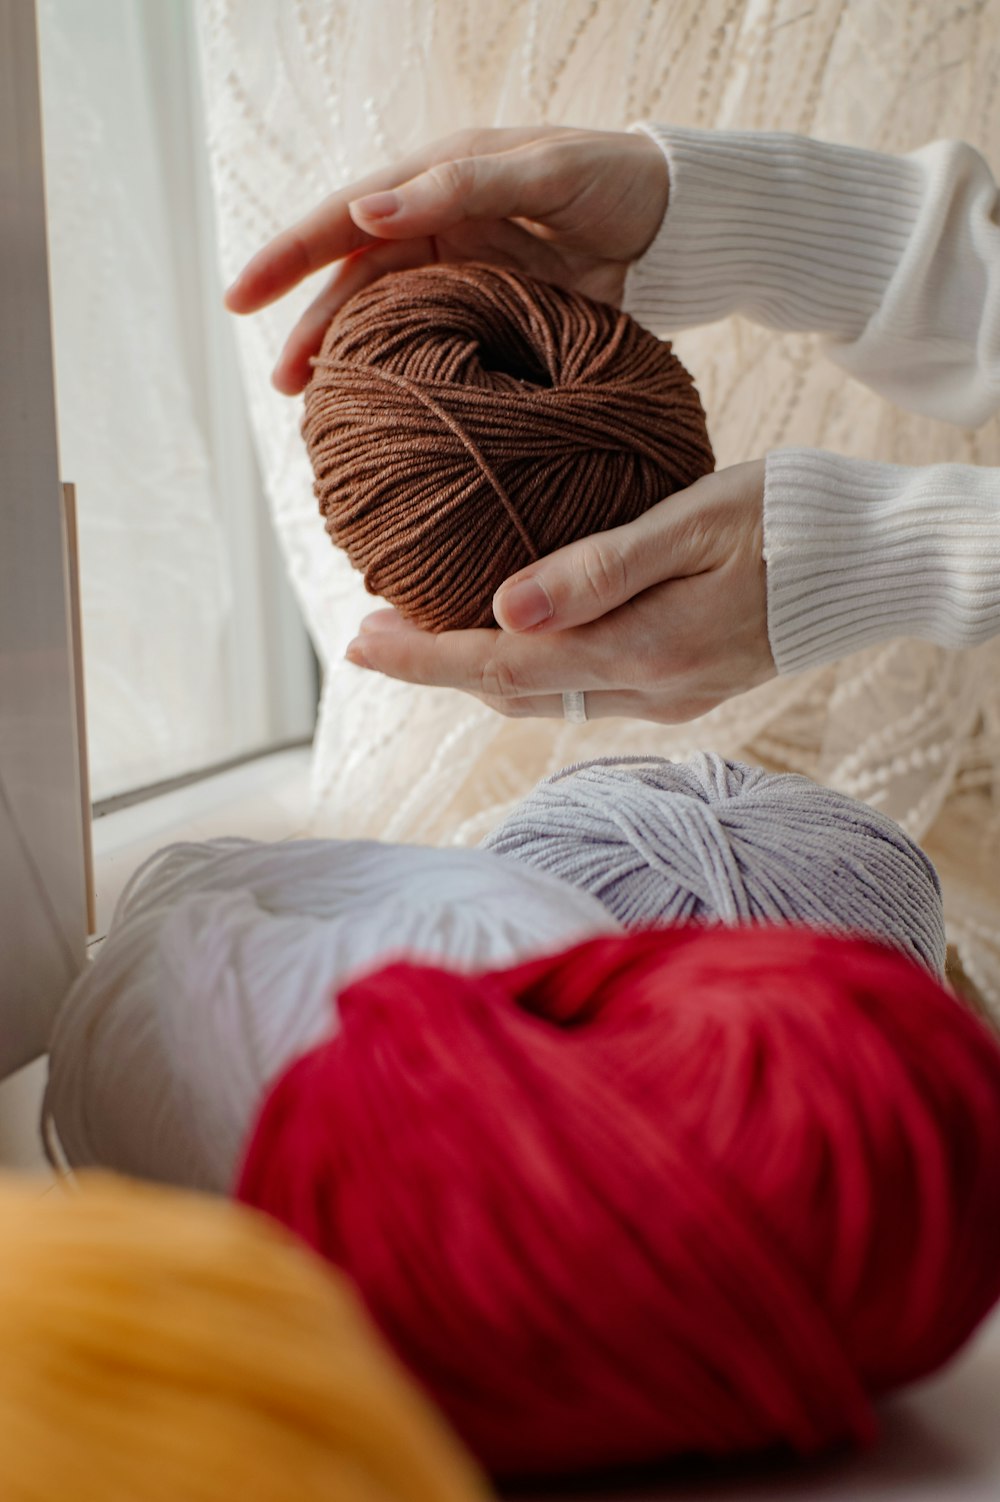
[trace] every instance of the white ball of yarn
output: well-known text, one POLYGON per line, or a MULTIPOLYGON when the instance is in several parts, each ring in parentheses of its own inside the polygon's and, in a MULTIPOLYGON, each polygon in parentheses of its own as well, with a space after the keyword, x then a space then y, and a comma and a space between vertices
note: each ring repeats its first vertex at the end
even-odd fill
POLYGON ((804 922, 820 928, 874 935, 939 974, 944 970, 946 946, 941 884, 929 858, 896 823, 878 810, 800 775, 773 773, 702 751, 681 764, 654 757, 605 758, 565 768, 539 784, 482 843, 496 854, 568 882, 597 897, 627 929, 654 923, 804 922))
POLYGON ((335 993, 354 975, 401 956, 441 960, 462 968, 499 966, 566 946, 590 935, 621 930, 597 900, 554 878, 504 862, 483 851, 391 845, 368 841, 307 840, 278 844, 219 839, 167 847, 140 868, 123 894, 101 952, 68 993, 54 1028, 44 1109, 47 1136, 55 1127, 63 1154, 72 1167, 100 1165, 141 1177, 213 1191, 229 1189, 261 1097, 278 1072, 336 1026, 335 993))

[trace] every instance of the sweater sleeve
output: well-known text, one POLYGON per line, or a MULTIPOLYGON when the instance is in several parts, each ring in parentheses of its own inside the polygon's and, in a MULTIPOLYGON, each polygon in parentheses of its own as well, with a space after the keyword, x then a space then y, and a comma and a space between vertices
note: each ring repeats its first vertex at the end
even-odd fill
POLYGON ((788 673, 829 662, 861 648, 897 637, 913 637, 951 648, 975 646, 1000 632, 1000 470, 949 464, 915 468, 852 459, 805 449, 774 451, 766 459, 764 525, 770 642, 778 672, 788 673))
POLYGON ((670 194, 667 212, 655 240, 628 274, 624 307, 658 334, 738 313, 776 329, 817 331, 827 336, 827 355, 858 379, 909 410, 972 427, 1000 408, 1000 196, 988 166, 973 147, 943 140, 901 158, 782 134, 696 131, 644 125, 669 160, 670 194))

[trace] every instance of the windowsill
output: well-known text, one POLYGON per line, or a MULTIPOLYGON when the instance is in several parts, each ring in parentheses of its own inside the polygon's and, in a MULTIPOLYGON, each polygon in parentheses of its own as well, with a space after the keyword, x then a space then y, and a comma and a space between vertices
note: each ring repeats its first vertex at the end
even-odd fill
POLYGON ((307 832, 310 809, 309 787, 311 752, 307 746, 261 758, 100 817, 92 824, 96 896, 96 931, 90 942, 93 947, 106 933, 117 901, 132 872, 159 848, 180 841, 199 841, 225 835, 264 840, 285 840, 307 832))

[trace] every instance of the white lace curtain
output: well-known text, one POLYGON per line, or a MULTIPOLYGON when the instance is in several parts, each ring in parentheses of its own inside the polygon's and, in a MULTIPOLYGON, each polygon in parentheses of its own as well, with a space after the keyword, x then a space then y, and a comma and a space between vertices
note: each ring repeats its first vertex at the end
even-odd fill
MULTIPOLYGON (((304 0, 292 7, 261 0, 199 0, 200 35, 222 260, 227 278, 266 239, 336 186, 430 138, 463 125, 551 121, 616 128, 642 117, 698 126, 784 129, 890 151, 907 150, 938 136, 960 136, 989 153, 1000 139, 1000 14, 984 0, 949 8, 896 0, 529 0, 304 0)), ((299 408, 271 391, 267 374, 308 288, 238 328, 253 425, 282 548, 326 673, 315 764, 317 829, 433 841, 474 841, 540 776, 568 761, 609 752, 649 750, 680 757, 699 745, 809 774, 886 809, 926 842, 945 875, 950 933, 979 988, 1000 1008, 1000 642, 958 655, 903 641, 802 677, 769 684, 691 725, 674 728, 605 721, 582 728, 501 719, 462 696, 388 682, 343 665, 342 651, 371 600, 321 530, 298 430, 299 408)), ((681 335, 677 348, 698 379, 720 465, 797 443, 912 464, 948 459, 1000 466, 1000 422, 966 433, 899 412, 821 361, 811 337, 780 337, 736 319, 681 335)))
POLYGON ((91 785, 95 799, 186 772, 311 728, 313 710, 309 648, 275 552, 249 434, 230 327, 223 313, 191 7, 143 0, 38 0, 47 204, 62 475, 77 484, 91 785))

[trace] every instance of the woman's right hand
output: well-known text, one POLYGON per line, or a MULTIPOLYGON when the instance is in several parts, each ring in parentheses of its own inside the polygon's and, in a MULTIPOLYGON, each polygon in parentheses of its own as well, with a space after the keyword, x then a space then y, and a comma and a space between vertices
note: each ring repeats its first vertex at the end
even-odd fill
POLYGON ((225 300, 233 313, 253 313, 284 295, 309 274, 331 264, 333 276, 293 328, 271 377, 278 390, 293 396, 304 388, 330 319, 350 296, 386 272, 438 262, 483 261, 510 268, 617 305, 621 300, 628 266, 646 250, 661 225, 670 192, 666 158, 647 134, 539 127, 466 131, 431 144, 403 162, 345 187, 257 252, 229 289, 225 300))

